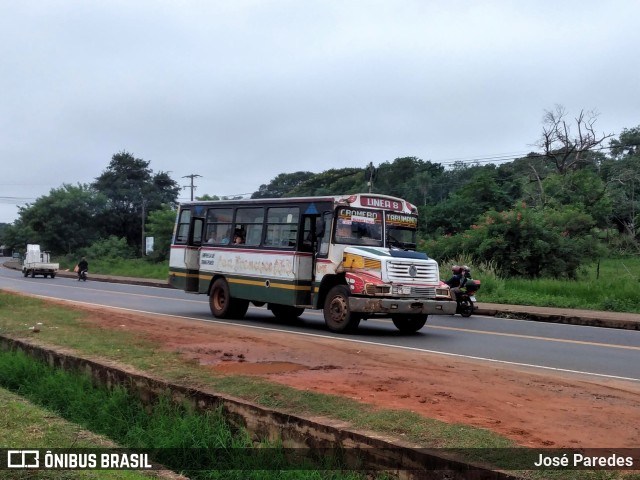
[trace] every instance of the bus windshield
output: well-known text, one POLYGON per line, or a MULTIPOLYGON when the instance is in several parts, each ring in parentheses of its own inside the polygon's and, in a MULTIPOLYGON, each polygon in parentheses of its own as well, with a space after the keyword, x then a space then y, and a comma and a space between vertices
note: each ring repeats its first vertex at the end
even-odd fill
POLYGON ((335 239, 336 243, 356 245, 382 246, 382 211, 364 210, 349 208, 339 208, 337 212, 335 239))
POLYGON ((416 244, 417 216, 413 215, 402 214, 387 212, 385 217, 386 229, 386 246, 389 248, 397 248, 411 250, 415 250, 416 244))

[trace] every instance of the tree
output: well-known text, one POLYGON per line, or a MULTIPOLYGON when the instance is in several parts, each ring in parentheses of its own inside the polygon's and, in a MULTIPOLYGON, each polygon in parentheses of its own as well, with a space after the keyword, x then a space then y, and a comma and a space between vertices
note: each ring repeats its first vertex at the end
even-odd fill
POLYGON ((628 236, 627 240, 637 245, 640 234, 640 126, 629 129, 624 129, 617 139, 611 140, 610 144, 612 157, 604 162, 600 174, 607 186, 612 203, 612 220, 615 227, 623 236, 628 236))
POLYGON ((33 203, 19 208, 19 218, 12 226, 8 227, 5 235, 8 244, 15 248, 24 249, 27 243, 40 244, 43 250, 49 250, 54 253, 69 253, 87 246, 101 236, 104 232, 102 225, 95 220, 101 217, 106 207, 106 199, 98 194, 90 187, 86 185, 80 185, 75 186, 64 184, 61 188, 51 190, 49 194, 39 198, 33 203))
POLYGON ((587 112, 581 111, 575 119, 575 125, 571 125, 567 120, 567 111, 560 105, 556 105, 554 111, 546 111, 543 120, 543 133, 537 145, 543 149, 544 155, 555 167, 558 173, 563 174, 584 164, 589 158, 588 154, 607 139, 613 136, 613 134, 596 134, 595 125, 598 115, 595 111, 587 112), (571 131, 575 128, 576 132, 571 131))
POLYGON ((141 251, 143 224, 147 214, 162 207, 162 205, 175 206, 181 187, 165 172, 153 173, 149 166, 150 162, 135 157, 126 151, 122 151, 112 156, 112 160, 107 168, 93 183, 94 188, 108 199, 109 208, 102 219, 113 236, 126 238, 129 245, 136 246, 136 250, 141 251))
POLYGON ((204 195, 196 197, 196 200, 201 201, 216 201, 222 199, 216 195, 214 195, 204 194, 204 195))
POLYGON ((377 169, 377 174, 373 192, 403 198, 417 205, 423 205, 427 203, 427 199, 437 194, 431 186, 441 184, 437 179, 441 179, 445 169, 440 165, 424 161, 416 157, 402 157, 395 159, 391 162, 383 162, 377 169))
POLYGON ((624 128, 618 139, 614 139, 610 141, 611 153, 616 159, 640 156, 640 126, 629 129, 624 128))
POLYGON ((613 206, 612 205, 611 197, 606 184, 597 173, 588 169, 582 169, 575 171, 569 172, 564 175, 555 174, 549 176, 541 182, 546 193, 546 201, 543 207, 558 208, 562 206, 570 206, 576 210, 589 214, 595 219, 598 226, 606 229, 610 221, 613 206))
POLYGON ((299 171, 297 172, 288 174, 282 173, 277 176, 268 184, 260 185, 259 190, 252 195, 251 198, 279 198, 287 195, 287 193, 293 190, 302 183, 315 175, 311 172, 305 171, 299 171))
POLYGON ((508 211, 499 212, 492 210, 483 215, 476 224, 466 231, 457 235, 424 242, 421 248, 426 248, 432 256, 445 259, 462 256, 472 258, 474 262, 491 261, 499 275, 506 277, 522 277, 533 278, 543 276, 559 278, 574 278, 582 262, 596 258, 599 252, 598 243, 592 233, 594 222, 590 216, 571 207, 555 209, 528 208, 523 203, 508 211))
POLYGON ((366 183, 365 174, 366 170, 361 168, 342 168, 340 169, 330 169, 318 174, 312 174, 314 175, 301 183, 285 195, 289 197, 296 196, 340 195, 366 191, 366 183))
POLYGON ((169 258, 171 239, 173 234, 173 230, 176 218, 176 210, 166 206, 150 213, 147 220, 146 229, 147 235, 154 237, 154 247, 153 252, 149 255, 149 259, 158 262, 166 260, 169 258))
POLYGON ((499 211, 510 208, 514 205, 514 200, 497 181, 499 171, 494 166, 471 169, 467 183, 458 189, 448 198, 429 209, 421 209, 421 225, 429 232, 439 231, 444 234, 455 234, 467 229, 477 220, 478 216, 491 209, 499 211))
POLYGON ((7 229, 10 225, 11 224, 4 223, 0 223, 0 244, 2 244, 7 243, 2 239, 4 239, 4 235, 7 229))

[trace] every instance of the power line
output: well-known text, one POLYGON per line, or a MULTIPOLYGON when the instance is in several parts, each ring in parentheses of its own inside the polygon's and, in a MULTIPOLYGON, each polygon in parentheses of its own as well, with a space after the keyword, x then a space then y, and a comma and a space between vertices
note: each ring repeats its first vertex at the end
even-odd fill
MULTIPOLYGON (((532 151, 525 153, 499 154, 488 156, 472 157, 434 161, 430 161, 431 163, 445 165, 450 165, 458 163, 466 164, 481 163, 493 163, 497 161, 512 161, 523 158, 539 158, 546 157, 546 154, 532 151)), ((640 146, 640 144, 631 143, 629 144, 622 144, 614 146, 601 146, 590 148, 589 151, 595 151, 610 150, 614 148, 621 149, 640 146)))

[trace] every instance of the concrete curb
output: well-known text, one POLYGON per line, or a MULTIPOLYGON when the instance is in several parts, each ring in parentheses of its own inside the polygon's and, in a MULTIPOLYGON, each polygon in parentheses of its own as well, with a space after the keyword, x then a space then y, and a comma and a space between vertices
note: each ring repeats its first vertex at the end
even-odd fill
POLYGON ((486 304, 479 304, 475 314, 532 321, 599 327, 632 330, 640 330, 640 314, 636 314, 620 312, 606 312, 530 306, 486 304))

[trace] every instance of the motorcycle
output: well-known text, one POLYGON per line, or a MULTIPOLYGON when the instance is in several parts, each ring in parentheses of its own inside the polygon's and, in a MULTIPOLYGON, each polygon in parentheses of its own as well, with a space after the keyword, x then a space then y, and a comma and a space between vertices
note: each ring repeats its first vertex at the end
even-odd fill
POLYGON ((83 270, 79 272, 78 273, 78 281, 83 280, 81 281, 86 281, 87 279, 87 270, 83 270))
POLYGON ((464 286, 461 289, 458 298, 456 313, 459 313, 463 317, 470 317, 476 308, 475 304, 476 300, 475 294, 479 289, 481 284, 480 280, 476 280, 468 279, 464 286))

